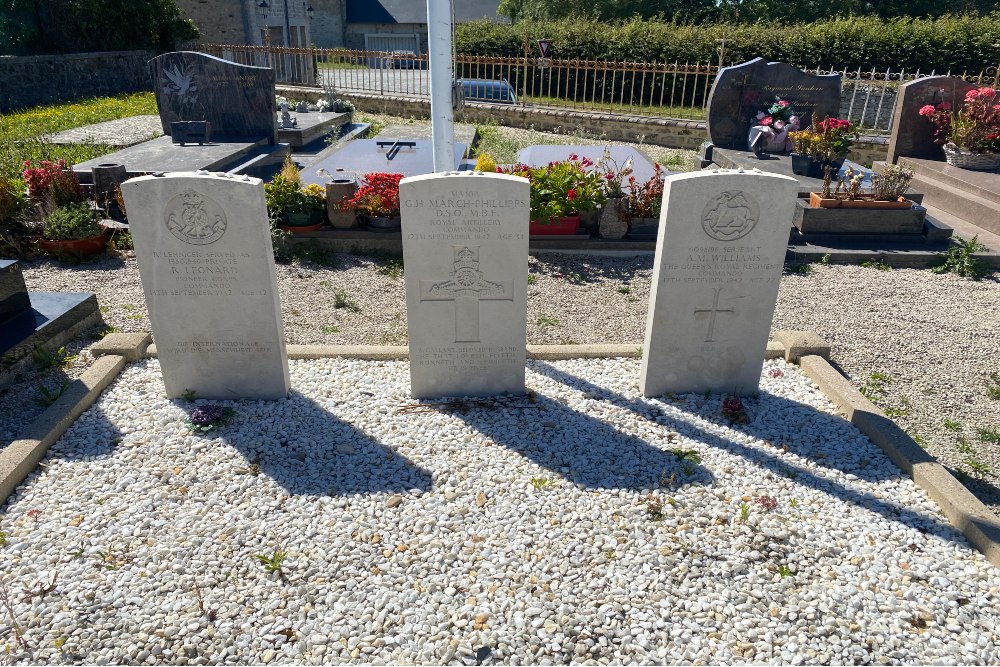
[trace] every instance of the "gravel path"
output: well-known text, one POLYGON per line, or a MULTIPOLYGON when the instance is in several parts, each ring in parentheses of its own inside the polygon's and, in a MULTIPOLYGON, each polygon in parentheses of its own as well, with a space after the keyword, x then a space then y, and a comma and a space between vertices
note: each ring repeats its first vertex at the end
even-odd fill
MULTIPOLYGON (((858 266, 815 266, 810 275, 783 275, 773 329, 812 329, 833 343, 833 357, 858 388, 863 388, 933 455, 955 470, 978 496, 999 512, 1000 432, 1000 399, 990 398, 991 373, 1000 373, 1000 284, 995 278, 976 282, 923 270, 902 269, 885 272, 858 266)), ((548 253, 532 256, 529 263, 528 336, 529 343, 642 343, 653 256, 607 258, 548 253)), ((294 344, 407 344, 404 292, 400 260, 341 254, 333 256, 336 268, 290 264, 277 266, 287 341, 294 344)), ((23 271, 30 290, 96 291, 106 323, 126 332, 150 330, 135 260, 109 260, 70 268, 45 259, 28 263, 23 271)), ((39 379, 57 390, 64 375, 52 370, 40 378, 33 375, 0 396, 0 443, 9 438, 41 408, 33 405, 39 379)), ((81 339, 71 350, 83 349, 81 358, 67 370, 70 375, 87 360, 86 341, 81 339)))
POLYGON ((750 422, 734 426, 721 416, 721 396, 645 399, 637 395, 638 360, 528 362, 529 398, 503 399, 452 411, 410 409, 406 362, 292 361, 292 396, 276 402, 233 402, 234 420, 216 432, 193 434, 184 426, 189 404, 164 400, 157 360, 134 363, 67 432, 0 519, 6 543, 0 550, 0 636, 12 663, 165 664, 282 664, 371 663, 520 664, 617 663, 995 664, 1000 660, 996 636, 1000 574, 942 518, 933 502, 848 423, 795 367, 778 360, 765 364, 760 395, 745 402, 750 422))

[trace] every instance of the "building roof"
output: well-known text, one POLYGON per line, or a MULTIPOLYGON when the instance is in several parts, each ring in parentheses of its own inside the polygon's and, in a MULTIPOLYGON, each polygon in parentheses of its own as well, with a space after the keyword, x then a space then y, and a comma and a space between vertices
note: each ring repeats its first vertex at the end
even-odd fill
MULTIPOLYGON (((347 0, 346 23, 385 23, 408 24, 426 24, 426 0, 347 0)), ((454 4, 454 18, 457 23, 467 22, 484 18, 497 20, 497 10, 500 0, 457 0, 454 4)))

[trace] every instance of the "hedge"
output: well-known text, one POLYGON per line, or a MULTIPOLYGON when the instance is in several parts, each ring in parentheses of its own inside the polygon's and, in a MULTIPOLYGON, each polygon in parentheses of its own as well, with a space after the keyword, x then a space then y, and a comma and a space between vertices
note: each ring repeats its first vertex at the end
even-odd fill
POLYGON ((513 25, 482 20, 456 26, 456 50, 467 55, 522 56, 525 37, 529 40, 531 56, 537 55, 536 39, 551 38, 551 57, 571 59, 718 63, 717 40, 726 39, 726 64, 742 62, 758 56, 807 68, 834 68, 844 70, 905 71, 975 73, 991 68, 994 73, 1000 60, 1000 11, 985 15, 947 15, 933 19, 858 17, 837 18, 808 24, 780 25, 774 23, 689 25, 637 19, 609 24, 590 19, 569 19, 547 22, 523 21, 513 25))

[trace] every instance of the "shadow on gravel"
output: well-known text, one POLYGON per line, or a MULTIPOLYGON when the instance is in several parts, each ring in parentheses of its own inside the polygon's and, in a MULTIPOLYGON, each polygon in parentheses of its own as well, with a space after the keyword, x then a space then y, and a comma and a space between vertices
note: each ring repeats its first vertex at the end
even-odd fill
POLYGON ((952 541, 965 539, 949 522, 915 512, 904 506, 882 500, 872 495, 818 475, 804 463, 798 464, 783 460, 777 452, 788 453, 816 461, 816 466, 842 471, 868 483, 906 476, 892 464, 868 466, 873 462, 887 457, 874 443, 837 456, 823 449, 823 444, 827 439, 854 427, 840 418, 793 401, 762 392, 755 398, 743 400, 751 421, 744 425, 732 426, 721 416, 721 395, 715 394, 711 406, 696 412, 686 412, 681 407, 666 403, 657 404, 663 398, 630 398, 562 371, 545 362, 530 361, 529 369, 664 426, 706 445, 726 450, 778 475, 880 514, 887 518, 952 541), (733 438, 722 437, 688 422, 673 418, 668 414, 673 410, 730 428, 734 432, 774 443, 775 455, 744 444, 733 438), (794 424, 797 434, 781 416, 792 406, 805 416, 794 424))
POLYGON ((652 271, 653 261, 652 254, 621 257, 607 257, 596 259, 592 257, 541 252, 532 256, 533 261, 528 265, 532 273, 566 279, 569 282, 579 284, 590 283, 602 280, 632 281, 638 271, 652 271))
MULTIPOLYGON (((249 463, 258 465, 260 473, 268 476, 291 494, 329 496, 387 492, 405 492, 415 489, 432 490, 432 474, 374 440, 362 431, 335 416, 327 409, 293 389, 288 400, 268 404, 266 408, 274 411, 274 417, 254 420, 255 431, 224 428, 217 434, 239 451, 249 463), (295 414, 295 419, 278 419, 285 414, 295 414)), ((237 403, 236 410, 238 415, 241 409, 237 403)))
POLYGON ((451 402, 457 408, 441 410, 450 413, 498 444, 525 457, 570 482, 590 490, 605 489, 649 490, 662 488, 670 478, 683 479, 684 483, 712 484, 714 477, 709 470, 670 452, 666 442, 662 450, 639 438, 622 433, 605 421, 581 413, 553 399, 543 396, 507 399, 518 402, 500 406, 460 408, 480 401, 459 399, 451 402))

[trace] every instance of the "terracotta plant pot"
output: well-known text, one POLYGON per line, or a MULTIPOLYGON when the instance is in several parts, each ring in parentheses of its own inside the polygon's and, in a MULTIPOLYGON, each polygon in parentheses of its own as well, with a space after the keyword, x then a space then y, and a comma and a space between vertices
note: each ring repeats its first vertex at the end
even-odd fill
POLYGON ((534 236, 567 235, 572 235, 577 234, 580 226, 581 220, 579 212, 570 216, 552 219, 546 224, 533 220, 529 222, 529 235, 534 236))
POLYGON ((279 224, 278 226, 281 230, 292 233, 302 233, 316 231, 323 227, 323 223, 322 222, 311 225, 285 225, 279 224))
POLYGON ((851 200, 832 198, 825 199, 821 197, 821 193, 810 192, 810 207, 815 208, 848 208, 871 209, 908 209, 912 207, 912 202, 901 197, 896 201, 880 201, 874 200, 870 194, 866 195, 861 195, 859 199, 855 200, 851 200))
POLYGON ((72 255, 88 256, 103 253, 107 245, 107 232, 99 235, 83 239, 65 240, 51 240, 39 238, 37 243, 49 256, 72 255))

